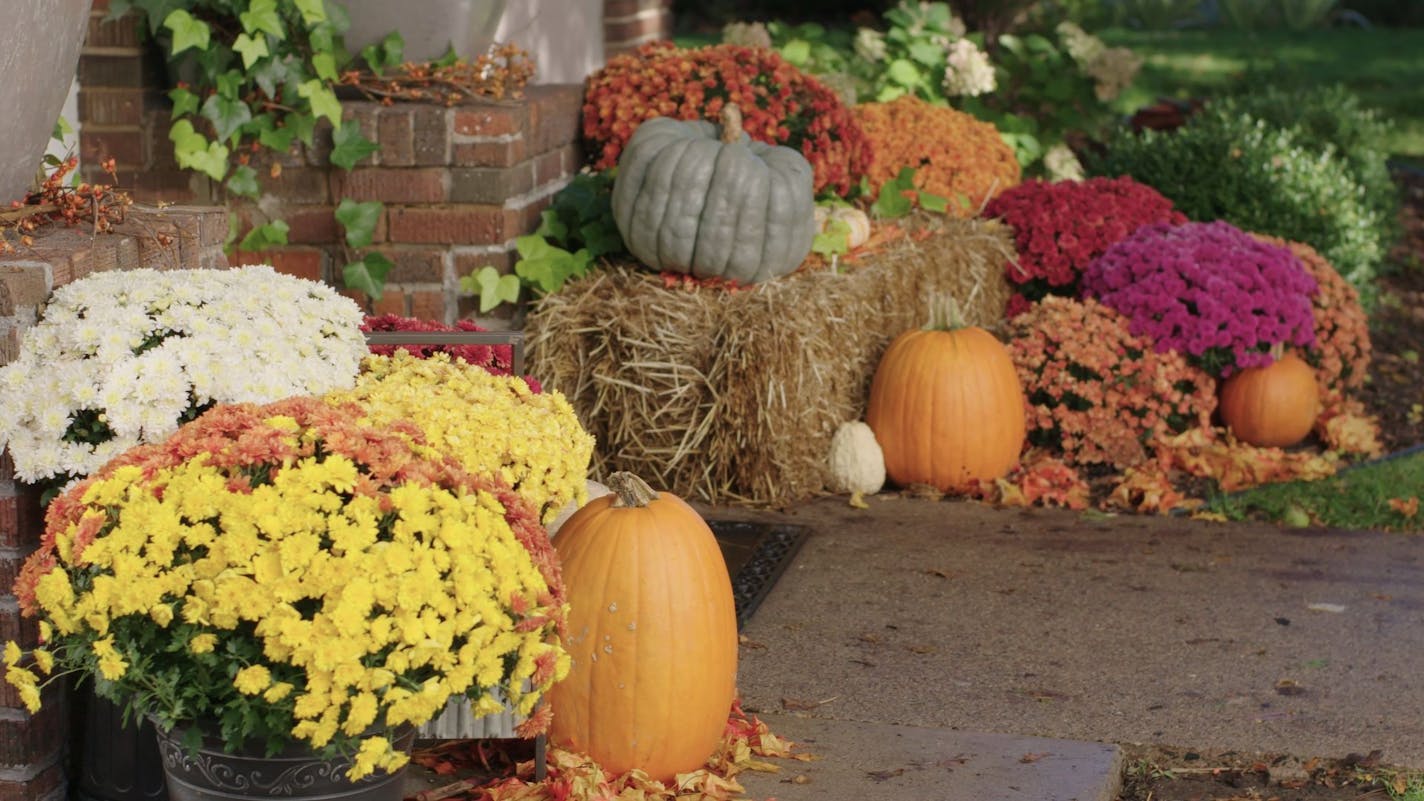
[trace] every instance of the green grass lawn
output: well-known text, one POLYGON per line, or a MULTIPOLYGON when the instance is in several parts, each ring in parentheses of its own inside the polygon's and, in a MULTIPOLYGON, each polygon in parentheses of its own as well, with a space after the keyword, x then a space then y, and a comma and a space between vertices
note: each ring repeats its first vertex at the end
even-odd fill
POLYGON ((1130 111, 1164 96, 1179 98, 1215 95, 1244 88, 1249 81, 1272 81, 1282 85, 1305 87, 1340 83, 1359 92, 1363 101, 1382 110, 1395 123, 1396 131, 1387 145, 1389 152, 1400 157, 1424 160, 1424 56, 1424 29, 1401 29, 1250 32, 1228 30, 1145 32, 1114 29, 1099 33, 1108 44, 1131 47, 1146 60, 1133 88, 1116 103, 1121 110, 1130 111))
POLYGON ((1259 519, 1299 526, 1314 525, 1361 530, 1386 530, 1412 532, 1424 531, 1424 512, 1404 513, 1391 507, 1390 500, 1407 501, 1424 493, 1424 453, 1415 452, 1357 467, 1319 481, 1301 481, 1267 485, 1210 499, 1206 510, 1222 513, 1231 520, 1259 519))

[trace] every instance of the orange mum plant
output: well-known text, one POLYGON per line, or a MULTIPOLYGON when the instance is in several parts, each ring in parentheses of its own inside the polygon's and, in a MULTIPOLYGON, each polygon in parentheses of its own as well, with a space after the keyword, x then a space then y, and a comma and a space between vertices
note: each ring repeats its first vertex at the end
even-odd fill
POLYGON ((871 145, 872 156, 867 175, 873 190, 896 177, 904 166, 915 168, 915 188, 950 199, 964 198, 968 203, 950 202, 949 213, 961 217, 973 217, 990 199, 1021 181, 1020 166, 1012 150, 1003 140, 994 126, 955 109, 936 105, 908 95, 887 103, 865 103, 852 108, 853 114, 871 145))

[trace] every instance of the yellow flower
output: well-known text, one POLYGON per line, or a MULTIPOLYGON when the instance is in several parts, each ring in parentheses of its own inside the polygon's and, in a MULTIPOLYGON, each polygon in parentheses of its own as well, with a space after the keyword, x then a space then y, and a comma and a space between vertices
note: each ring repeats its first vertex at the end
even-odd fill
POLYGON ((166 628, 174 617, 172 607, 167 604, 160 604, 153 607, 149 613, 150 617, 161 627, 166 628))
POLYGON ((276 682, 263 693, 264 700, 270 703, 274 703, 281 700, 289 695, 293 689, 293 685, 287 682, 276 682))
POLYGON ((195 636, 189 641, 188 648, 192 654, 200 654, 209 653, 214 650, 217 641, 216 634, 204 632, 195 636))
POLYGON ((117 680, 123 677, 128 668, 128 663, 116 652, 112 636, 93 642, 92 650, 99 658, 99 669, 102 676, 110 680, 117 680))
POLYGON ((38 677, 31 672, 17 666, 12 665, 7 667, 5 675, 6 681, 16 688, 22 702, 31 713, 35 713, 40 709, 41 701, 38 685, 38 677))
POLYGON ((267 689, 271 683, 270 673, 266 667, 261 665, 251 665, 239 671, 233 681, 234 686, 242 693, 248 695, 255 695, 267 689))
POLYGON ((5 646, 4 651, 4 664, 8 667, 16 667, 23 657, 23 652, 17 642, 13 641, 8 641, 5 646))
POLYGON ((52 673, 54 662, 54 654, 50 651, 42 649, 35 649, 32 653, 37 667, 44 673, 48 674, 52 673))

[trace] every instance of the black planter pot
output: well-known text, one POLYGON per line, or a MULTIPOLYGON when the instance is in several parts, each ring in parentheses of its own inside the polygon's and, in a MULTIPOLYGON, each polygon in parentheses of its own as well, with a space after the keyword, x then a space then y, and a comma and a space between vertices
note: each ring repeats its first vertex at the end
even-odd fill
MULTIPOLYGON (((192 752, 184 746, 185 729, 176 728, 168 732, 156 731, 156 741, 167 783, 168 798, 172 801, 244 801, 255 798, 310 801, 400 801, 404 796, 404 768, 392 774, 376 773, 354 783, 344 776, 352 763, 347 759, 321 760, 300 742, 294 743, 281 753, 268 757, 260 743, 238 753, 226 753, 219 738, 203 737, 203 746, 192 752)), ((409 751, 414 741, 415 729, 408 729, 396 738, 395 747, 409 751)))
POLYGON ((76 706, 73 743, 72 793, 76 801, 163 801, 166 797, 164 776, 153 727, 146 720, 123 723, 121 707, 98 697, 86 687, 71 694, 76 706))

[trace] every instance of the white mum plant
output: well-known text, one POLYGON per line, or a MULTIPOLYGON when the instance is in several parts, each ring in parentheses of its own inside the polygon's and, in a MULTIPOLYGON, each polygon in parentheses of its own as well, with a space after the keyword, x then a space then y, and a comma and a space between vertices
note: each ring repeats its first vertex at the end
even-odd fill
POLYGON ((216 403, 269 402, 296 395, 312 395, 353 387, 361 358, 367 354, 358 306, 326 285, 280 274, 266 265, 227 270, 140 270, 94 274, 56 290, 37 324, 26 331, 18 359, 0 369, 0 447, 8 446, 20 481, 57 485, 89 474, 132 445, 160 440, 216 403))

